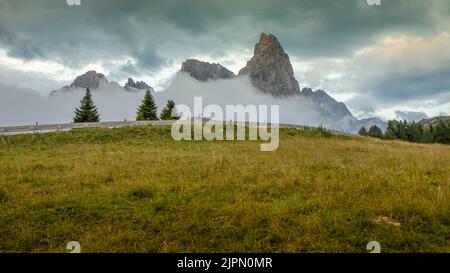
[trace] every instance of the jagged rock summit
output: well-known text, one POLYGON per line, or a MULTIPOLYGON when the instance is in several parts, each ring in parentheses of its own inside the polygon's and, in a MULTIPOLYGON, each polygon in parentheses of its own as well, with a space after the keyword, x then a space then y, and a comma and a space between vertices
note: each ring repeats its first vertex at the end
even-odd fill
POLYGON ((88 88, 92 91, 100 90, 109 91, 134 91, 147 90, 154 91, 154 89, 146 83, 142 81, 135 81, 130 77, 124 87, 120 86, 117 82, 113 81, 109 82, 105 75, 101 73, 91 70, 79 76, 74 80, 72 84, 65 86, 60 89, 52 91, 49 96, 54 96, 60 94, 69 94, 75 92, 84 92, 88 88))
POLYGON ((256 44, 253 57, 244 68, 239 71, 239 75, 248 75, 254 85, 264 92, 272 94, 274 96, 292 96, 300 94, 300 88, 298 83, 294 76, 293 69, 288 56, 275 36, 262 33, 259 42, 256 44))
MULTIPOLYGON (((359 120, 353 116, 344 103, 337 101, 322 90, 313 91, 309 88, 304 88, 300 93, 300 87, 294 76, 293 69, 288 56, 275 36, 263 33, 254 50, 254 55, 244 68, 240 70, 239 75, 243 77, 248 77, 255 88, 270 96, 276 97, 287 102, 291 101, 302 101, 313 108, 321 125, 332 129, 355 133, 362 127, 368 127, 376 125, 384 130, 387 126, 386 122, 377 118, 359 120)), ((87 87, 94 91, 113 91, 137 92, 145 90, 155 91, 147 83, 129 78, 125 85, 121 86, 115 82, 109 82, 104 75, 95 71, 90 71, 77 77, 73 83, 51 93, 51 95, 79 92, 84 92, 87 87)), ((220 64, 205 62, 193 59, 189 59, 182 64, 180 72, 185 73, 199 81, 206 82, 212 80, 229 79, 236 78, 235 74, 220 64)), ((238 97, 236 103, 241 102, 238 97)))
MULTIPOLYGON (((275 36, 262 33, 259 42, 256 44, 253 57, 244 68, 239 71, 239 75, 248 75, 253 85, 265 93, 270 94, 276 97, 300 95, 300 88, 298 83, 294 76, 293 69, 288 56, 275 36)), ((192 59, 186 61, 182 64, 181 71, 188 73, 194 78, 200 81, 235 78, 234 73, 219 64, 213 64, 192 59)))
POLYGON ((78 76, 70 86, 72 88, 84 88, 96 89, 100 87, 100 85, 104 84, 108 84, 108 81, 105 76, 101 73, 96 73, 98 72, 91 70, 93 71, 89 71, 82 75, 78 76))
POLYGON ((147 90, 154 91, 152 87, 147 84, 146 82, 142 81, 136 81, 136 82, 130 77, 124 87, 125 89, 129 90, 132 88, 140 90, 147 90))
POLYGON ((189 59, 182 64, 181 71, 189 74, 194 78, 200 81, 207 81, 211 79, 213 80, 224 79, 229 79, 235 77, 235 74, 226 68, 219 64, 213 63, 213 64, 206 62, 200 61, 193 59, 189 59))
POLYGON ((349 110, 345 104, 337 101, 326 93, 326 92, 322 90, 318 90, 314 92, 311 88, 303 88, 300 95, 304 97, 309 98, 314 102, 316 109, 320 111, 322 115, 331 118, 349 116, 353 116, 349 110))

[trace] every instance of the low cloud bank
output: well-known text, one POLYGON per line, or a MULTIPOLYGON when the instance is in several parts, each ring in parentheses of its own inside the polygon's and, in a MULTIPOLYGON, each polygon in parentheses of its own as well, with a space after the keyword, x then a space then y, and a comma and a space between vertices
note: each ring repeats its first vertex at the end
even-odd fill
MULTIPOLYGON (((84 90, 76 90, 73 92, 50 97, 41 95, 32 90, 3 86, 0 85, 0 126, 30 125, 36 122, 40 124, 69 123, 73 121, 74 109, 79 106, 80 101, 84 95, 84 90)), ((101 116, 102 121, 120 121, 125 119, 134 120, 136 109, 143 97, 143 93, 136 93, 126 92, 122 89, 118 88, 110 90, 100 90, 93 92, 93 98, 101 116)))
MULTIPOLYGON (((280 105, 280 123, 299 124, 313 126, 325 125, 329 128, 337 128, 326 122, 314 108, 313 103, 306 98, 302 97, 277 98, 263 94, 252 86, 248 78, 240 77, 234 79, 204 82, 200 82, 183 73, 179 73, 168 88, 161 92, 153 93, 160 112, 170 98, 178 104, 188 105, 193 111, 194 97, 199 96, 203 98, 203 106, 214 104, 221 106, 225 110, 225 105, 276 105, 280 105)), ((48 97, 42 96, 32 90, 4 86, 0 86, 0 126, 29 125, 37 123, 42 124, 65 123, 72 122, 74 110, 78 105, 85 92, 81 89, 48 97)), ((127 92, 121 88, 108 86, 107 90, 101 88, 93 93, 93 98, 101 116, 102 121, 113 121, 134 120, 137 108, 143 97, 143 92, 127 92)))
POLYGON ((169 99, 173 99, 178 104, 183 104, 188 106, 194 110, 194 97, 203 97, 203 106, 214 104, 220 106, 225 110, 225 105, 242 105, 246 106, 251 104, 256 105, 280 105, 280 123, 299 124, 317 126, 322 122, 319 114, 308 99, 301 97, 275 98, 269 95, 263 94, 252 86, 249 79, 245 77, 239 77, 234 79, 226 80, 210 81, 205 83, 197 81, 186 74, 179 73, 168 89, 163 92, 157 94, 156 99, 159 104, 163 104, 169 99))

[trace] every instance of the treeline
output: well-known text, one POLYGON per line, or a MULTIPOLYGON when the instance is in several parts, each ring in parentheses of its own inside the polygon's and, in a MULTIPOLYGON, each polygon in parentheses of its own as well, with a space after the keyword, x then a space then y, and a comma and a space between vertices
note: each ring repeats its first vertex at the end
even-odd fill
MULTIPOLYGON (((136 119, 138 121, 166 120, 176 120, 180 118, 175 112, 175 102, 171 100, 168 100, 167 105, 163 109, 159 117, 157 113, 157 106, 151 93, 150 90, 146 90, 146 92, 142 101, 137 110, 136 119)), ((80 106, 75 109, 74 123, 96 122, 100 122, 100 116, 92 98, 91 92, 88 87, 83 98, 80 102, 80 106)))
POLYGON ((419 123, 413 122, 392 120, 388 122, 388 127, 384 133, 379 127, 373 126, 368 129, 362 127, 359 131, 359 135, 364 136, 368 136, 381 139, 390 140, 400 140, 417 143, 437 143, 450 144, 450 124, 441 121, 435 125, 425 126, 419 123))

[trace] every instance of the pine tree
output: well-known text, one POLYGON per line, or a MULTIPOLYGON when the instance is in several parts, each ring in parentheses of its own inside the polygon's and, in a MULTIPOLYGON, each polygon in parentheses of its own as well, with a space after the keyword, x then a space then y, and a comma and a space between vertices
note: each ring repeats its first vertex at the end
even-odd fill
POLYGON ((399 139, 400 137, 399 128, 400 130, 399 122, 396 120, 391 120, 387 122, 389 123, 388 124, 387 131, 390 130, 394 135, 394 139, 399 139))
POLYGON ((383 137, 383 133, 381 129, 375 125, 374 125, 369 128, 368 135, 371 137, 382 139, 383 137))
POLYGON ((97 108, 94 104, 90 90, 89 91, 89 87, 86 91, 85 95, 81 101, 80 102, 80 107, 75 109, 74 123, 94 122, 98 122, 100 121, 100 117, 98 113, 97 108))
POLYGON ((444 122, 442 121, 441 121, 434 127, 433 132, 433 137, 435 142, 437 143, 450 144, 450 126, 444 122))
POLYGON ((158 120, 157 111, 157 107, 151 94, 150 90, 147 89, 147 90, 141 104, 138 109, 137 113, 136 120, 141 121, 143 121, 158 120))
POLYGON ((398 133, 397 137, 402 140, 407 141, 408 141, 407 133, 406 132, 407 126, 407 122, 405 119, 404 121, 400 121, 398 124, 398 133))
POLYGON ((431 127, 429 128, 424 128, 424 131, 421 137, 421 138, 420 142, 423 143, 432 143, 433 141, 433 136, 431 128, 433 128, 431 127))
POLYGON ((360 136, 367 136, 368 134, 368 133, 365 127, 361 127, 358 133, 359 133, 360 136))
POLYGON ((394 129, 388 128, 385 133, 384 135, 384 139, 389 140, 395 140, 396 138, 396 136, 393 130, 394 129))
POLYGON ((160 117, 161 120, 176 120, 180 118, 177 113, 173 113, 175 109, 175 102, 171 100, 168 100, 166 107, 162 110, 160 117), (174 114, 176 115, 173 115, 174 114))

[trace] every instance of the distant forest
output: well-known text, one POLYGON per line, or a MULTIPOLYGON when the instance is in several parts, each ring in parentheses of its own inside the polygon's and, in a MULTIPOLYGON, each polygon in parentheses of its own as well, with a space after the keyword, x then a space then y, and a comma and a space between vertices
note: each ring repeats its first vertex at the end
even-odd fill
POLYGON ((400 140, 417 143, 437 143, 450 144, 450 124, 446 122, 442 121, 434 125, 425 126, 420 123, 414 122, 392 120, 388 122, 388 127, 384 133, 379 127, 373 126, 368 129, 362 127, 359 131, 360 136, 368 136, 388 140, 400 140))

